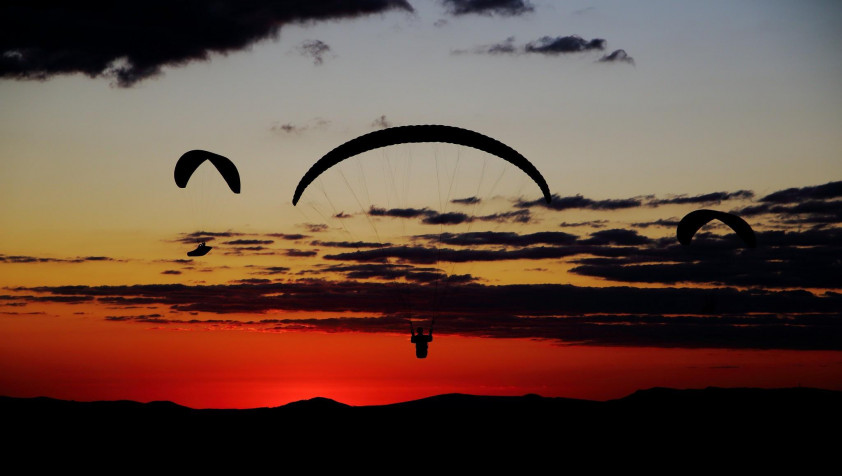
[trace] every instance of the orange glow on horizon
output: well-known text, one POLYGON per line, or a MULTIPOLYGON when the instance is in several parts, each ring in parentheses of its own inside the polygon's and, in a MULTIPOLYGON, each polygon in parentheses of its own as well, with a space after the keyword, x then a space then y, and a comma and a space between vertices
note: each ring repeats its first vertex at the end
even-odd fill
MULTIPOLYGON (((194 408, 246 408, 283 405, 288 402, 320 396, 353 405, 387 404, 446 393, 497 395, 539 395, 602 400, 622 397, 638 389, 659 386, 686 388, 713 386, 756 386, 763 387, 810 386, 842 390, 842 352, 814 351, 780 351, 579 346, 567 346, 543 340, 474 338, 436 334, 428 359, 416 359, 408 335, 360 333, 209 331, 194 327, 104 321, 101 314, 84 305, 47 305, 40 307, 46 314, 0 316, 0 333, 16 338, 0 342, 0 394, 23 397, 45 396, 77 400, 168 400, 194 408), (85 314, 54 314, 62 306, 85 314)), ((28 312, 35 312, 35 306, 26 306, 28 312)))

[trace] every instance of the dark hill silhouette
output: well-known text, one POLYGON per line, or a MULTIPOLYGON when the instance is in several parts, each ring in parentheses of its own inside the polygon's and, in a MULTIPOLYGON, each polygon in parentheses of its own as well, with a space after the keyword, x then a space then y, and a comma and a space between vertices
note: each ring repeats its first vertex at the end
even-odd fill
POLYGON ((212 448, 282 448, 288 452, 336 450, 387 452, 423 448, 466 458, 472 451, 513 456, 524 452, 550 459, 562 448, 568 457, 598 456, 613 452, 666 451, 687 455, 719 449, 704 458, 716 458, 739 450, 741 457, 774 448, 785 448, 788 456, 809 452, 814 458, 835 453, 842 416, 842 392, 807 388, 763 389, 744 388, 684 390, 654 388, 604 402, 532 395, 518 396, 485 396, 450 394, 388 405, 370 406, 350 406, 325 398, 314 398, 274 408, 236 409, 193 409, 169 402, 138 403, 129 401, 79 402, 52 399, 0 397, 0 416, 5 434, 17 436, 12 444, 37 441, 40 447, 87 448, 91 447, 131 449, 149 447, 208 451, 212 448))

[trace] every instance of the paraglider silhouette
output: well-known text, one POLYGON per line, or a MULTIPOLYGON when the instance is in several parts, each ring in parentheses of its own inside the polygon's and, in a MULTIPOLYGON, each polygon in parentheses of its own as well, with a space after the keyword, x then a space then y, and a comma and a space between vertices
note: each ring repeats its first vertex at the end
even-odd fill
POLYGON ((522 155, 510 147, 492 138, 470 130, 451 126, 439 125, 415 125, 394 127, 365 134, 349 141, 333 149, 316 162, 300 180, 294 193, 292 202, 295 206, 306 188, 325 171, 344 160, 367 151, 393 145, 409 143, 434 142, 448 143, 475 148, 499 157, 516 166, 528 175, 540 188, 547 203, 551 201, 550 190, 545 180, 537 168, 522 155))
MULTIPOLYGON (((293 194, 292 203, 296 205, 311 185, 320 189, 325 201, 315 200, 308 204, 322 219, 334 221, 333 225, 345 232, 357 242, 376 240, 384 249, 398 250, 380 236, 381 231, 406 230, 408 218, 418 218, 418 226, 440 226, 439 239, 430 239, 422 253, 428 253, 428 259, 437 266, 451 258, 442 251, 443 226, 456 231, 458 226, 467 231, 483 218, 479 212, 487 201, 503 195, 508 184, 498 188, 502 178, 509 170, 516 169, 525 174, 527 179, 518 182, 519 186, 538 186, 546 203, 551 203, 552 197, 546 181, 535 165, 511 147, 495 139, 471 130, 447 125, 411 125, 388 128, 364 134, 335 147, 314 163, 301 178, 293 194), (466 164, 478 164, 477 174, 471 174, 471 186, 465 181, 454 187, 463 152, 466 164), (433 153, 422 153, 417 168, 412 168, 412 145, 431 142, 433 153), (371 151, 391 147, 410 151, 404 163, 399 158, 392 162, 387 151, 382 154, 365 154, 371 151), (365 216, 361 231, 341 207, 356 203, 359 208, 358 216, 365 216), (342 177, 339 188, 317 183, 332 176, 342 177), (470 214, 447 208, 451 204, 470 204, 472 209, 470 214), (343 168, 347 159, 359 159, 355 167, 343 168), (368 187, 368 182, 383 180, 385 187, 368 187), (464 193, 459 200, 452 200, 455 189, 464 193), (389 209, 377 207, 379 201, 390 205, 389 209), (472 155, 461 149, 472 149, 479 153, 472 155), (348 190, 343 199, 341 182, 348 190), (449 150, 456 150, 455 154, 447 156, 449 150), (368 170, 378 172, 367 177, 368 170)), ((427 286, 420 286, 407 280, 391 279, 398 305, 411 313, 428 312, 434 316, 443 300, 452 300, 459 293, 454 261, 449 270, 437 270, 427 286)), ((410 321, 411 339, 419 359, 427 358, 432 335, 432 324, 426 334, 422 327, 415 328, 410 321)), ((507 218, 498 216, 484 218, 499 223, 507 218)), ((402 152, 396 151, 395 155, 400 157, 402 152)))
POLYGON ((198 167, 206 161, 208 161, 217 169, 232 191, 238 194, 240 193, 240 177, 237 169, 231 160, 223 156, 202 150, 192 150, 182 155, 176 164, 174 172, 174 179, 179 188, 185 188, 190 178, 198 167))
POLYGON ((188 256, 193 257, 204 256, 213 248, 206 245, 204 241, 197 246, 197 248, 187 253, 188 256))
MULTIPOLYGON (((177 162, 174 171, 174 178, 178 187, 182 188, 186 188, 187 184, 191 177, 200 165, 207 161, 211 163, 217 170, 223 178, 232 192, 239 194, 241 188, 239 172, 231 160, 223 156, 203 150, 192 150, 183 154, 177 162)), ((202 242, 193 250, 186 254, 191 257, 197 257, 206 255, 212 248, 202 242)))
POLYGON ((676 232, 678 241, 683 245, 688 246, 696 232, 703 226, 713 220, 718 220, 730 227, 742 240, 748 248, 755 248, 757 244, 754 232, 748 223, 738 216, 733 214, 713 210, 701 209, 691 212, 683 217, 679 223, 676 232))

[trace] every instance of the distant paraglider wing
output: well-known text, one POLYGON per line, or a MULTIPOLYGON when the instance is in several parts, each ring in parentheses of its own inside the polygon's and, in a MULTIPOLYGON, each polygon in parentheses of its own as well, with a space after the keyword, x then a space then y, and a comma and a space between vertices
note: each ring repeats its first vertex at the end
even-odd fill
POLYGON ((691 212, 684 217, 679 223, 677 227, 677 238, 682 245, 689 245, 694 235, 702 226, 715 219, 724 223, 730 227, 745 243, 749 248, 756 248, 756 237, 750 225, 741 218, 733 214, 712 210, 701 209, 691 212))
POLYGON ((326 154, 311 167, 301 179, 294 193, 292 204, 296 205, 305 189, 321 174, 328 169, 346 159, 367 151, 398 144, 409 143, 436 142, 449 143, 475 148, 504 159, 522 170, 539 186, 547 203, 551 202, 551 197, 549 187, 537 168, 522 155, 510 147, 492 138, 473 131, 452 126, 436 125, 418 125, 395 127, 376 131, 355 138, 337 147, 326 154))
POLYGON ((231 190, 235 193, 240 193, 240 177, 237 169, 233 162, 224 156, 201 150, 192 150, 182 155, 176 165, 174 172, 175 183, 181 188, 185 188, 190 178, 196 169, 203 163, 207 161, 214 165, 225 180, 231 190))
POLYGON ((212 248, 213 247, 202 245, 193 250, 188 252, 187 255, 191 257, 195 257, 202 256, 206 255, 212 248))

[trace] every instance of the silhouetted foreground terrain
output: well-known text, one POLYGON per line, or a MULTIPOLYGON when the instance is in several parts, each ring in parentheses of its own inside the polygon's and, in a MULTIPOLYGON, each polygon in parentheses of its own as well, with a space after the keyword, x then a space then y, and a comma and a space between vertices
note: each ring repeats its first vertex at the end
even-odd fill
POLYGON ((30 442, 40 447, 119 447, 143 450, 156 448, 203 449, 245 446, 322 449, 338 447, 371 451, 404 447, 408 460, 432 450, 462 453, 478 450, 487 453, 498 449, 574 451, 579 448, 595 453, 623 447, 662 452, 665 447, 696 447, 745 456, 747 451, 810 453, 815 458, 827 451, 837 452, 842 415, 842 392, 803 388, 775 389, 726 389, 680 390, 656 388, 637 392, 624 398, 604 402, 536 396, 502 397, 450 394, 390 405, 353 407, 324 398, 295 402, 281 407, 240 410, 196 410, 168 402, 139 403, 130 401, 78 402, 41 398, 20 398, 0 397, 0 414, 5 435, 15 435, 15 441, 24 445, 30 442))

